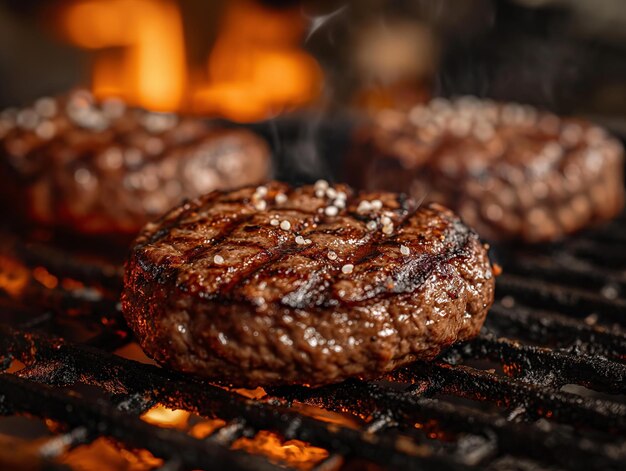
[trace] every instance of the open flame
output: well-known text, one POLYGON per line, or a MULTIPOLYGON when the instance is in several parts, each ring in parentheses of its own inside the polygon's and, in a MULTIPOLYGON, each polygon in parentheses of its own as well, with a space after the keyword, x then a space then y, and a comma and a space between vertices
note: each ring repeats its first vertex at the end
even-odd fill
POLYGON ((238 450, 240 449, 255 454, 262 454, 273 460, 287 463, 291 466, 303 470, 307 470, 312 468, 317 464, 329 456, 328 450, 312 446, 299 440, 282 441, 276 434, 266 431, 261 431, 252 438, 241 437, 233 443, 232 449, 238 450))
POLYGON ((93 93, 100 98, 111 96, 121 97, 132 103, 161 111, 172 111, 180 108, 186 83, 186 73, 182 21, 178 6, 170 0, 86 0, 71 4, 63 16, 64 31, 73 42, 81 47, 99 50, 93 69, 93 93))
MULTIPOLYGON (((58 462, 74 469, 86 471, 107 470, 145 471, 158 468, 164 464, 163 460, 155 456, 146 449, 129 449, 111 438, 100 437, 92 442, 69 449, 58 457, 58 462)), ((297 439, 285 440, 274 432, 263 430, 250 437, 245 436, 237 439, 230 445, 231 449, 266 456, 269 460, 301 470, 310 470, 329 457, 327 450, 297 439)), ((227 424, 220 418, 210 419, 203 418, 182 409, 172 409, 158 403, 141 415, 141 420, 159 427, 176 429, 202 440, 216 433, 227 424)), ((53 420, 44 419, 48 429, 53 433, 63 433, 63 427, 53 420)), ((321 409, 310 415, 339 416, 331 412, 324 413, 321 409)), ((345 422, 334 418, 331 422, 341 423, 345 422)))
POLYGON ((69 466, 72 469, 83 471, 146 471, 155 469, 163 465, 163 461, 144 449, 131 451, 123 449, 114 442, 104 437, 100 437, 91 443, 86 445, 82 445, 68 451, 61 456, 58 460, 60 464, 69 466))
POLYGON ((30 273, 28 269, 16 259, 0 253, 0 292, 3 291, 13 298, 19 298, 25 290, 30 279, 30 273))
POLYGON ((157 111, 179 111, 221 116, 237 121, 252 121, 271 117, 285 110, 307 104, 319 95, 322 80, 321 71, 316 61, 300 47, 305 31, 305 23, 298 9, 272 9, 248 0, 228 2, 216 39, 204 70, 193 70, 186 61, 182 14, 178 4, 172 0, 75 0, 61 12, 61 30, 65 37, 80 47, 97 50, 92 72, 92 89, 97 98, 119 97, 134 105, 157 111))
POLYGON ((189 418, 191 414, 186 411, 178 409, 175 410, 167 408, 161 405, 157 405, 146 412, 141 417, 141 419, 151 424, 160 426, 161 427, 183 429, 187 428, 189 418))
MULTIPOLYGON (((284 441, 277 434, 267 431, 261 431, 251 438, 243 437, 234 441, 231 448, 236 450, 240 449, 255 454, 262 454, 275 461, 284 462, 295 468, 305 470, 311 468, 328 456, 328 451, 299 440, 292 440, 284 441)), ((216 432, 227 423, 221 419, 205 419, 180 409, 171 409, 161 405, 157 405, 141 415, 141 419, 156 426, 167 428, 175 428, 185 432, 198 439, 203 439, 216 432)))
POLYGON ((240 120, 254 120, 276 114, 286 107, 293 107, 307 103, 318 94, 321 72, 314 59, 297 46, 305 33, 303 19, 298 10, 273 10, 250 1, 230 2, 208 62, 209 83, 197 91, 194 97, 194 106, 198 112, 209 112, 240 120))

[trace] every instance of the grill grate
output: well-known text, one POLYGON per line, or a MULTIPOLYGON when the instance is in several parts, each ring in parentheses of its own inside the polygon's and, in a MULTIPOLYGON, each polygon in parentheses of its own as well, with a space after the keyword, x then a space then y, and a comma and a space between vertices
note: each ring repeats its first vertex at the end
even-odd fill
MULTIPOLYGON (((72 448, 106 435, 131 448, 144 448, 165 461, 161 469, 205 469, 228 466, 234 469, 282 469, 289 464, 274 462, 262 456, 230 449, 235 440, 267 430, 326 449, 329 454, 315 469, 353 469, 364 463, 374 463, 383 468, 420 469, 622 469, 626 458, 626 298, 624 294, 626 275, 618 258, 606 263, 612 253, 623 254, 625 216, 604 227, 553 246, 521 253, 500 253, 506 273, 497 280, 497 300, 478 339, 449 349, 437 362, 412 364, 376 382, 352 381, 316 389, 295 387, 271 389, 260 399, 252 399, 195 378, 115 355, 114 350, 133 341, 119 321, 114 301, 107 297, 93 297, 56 287, 52 297, 41 287, 29 291, 28 317, 9 303, 0 328, 0 347, 6 371, 15 359, 26 365, 22 370, 0 374, 0 412, 6 416, 25 414, 55 421, 65 431, 28 450, 43 468, 56 469, 55 458, 72 448), (221 418, 226 424, 203 440, 181 431, 162 428, 142 421, 138 416, 156 404, 189 411, 207 419, 221 418), (61 339, 59 324, 84 322, 85 313, 102 329, 97 333, 78 340, 61 339), (363 426, 332 423, 302 412, 302 404, 358 417, 363 426), (100 394, 82 393, 76 386, 85 383, 100 394), (67 310, 83 316, 73 321, 67 310)), ((120 284, 110 267, 101 270, 72 260, 66 266, 53 251, 21 248, 22 259, 37 265, 54 258, 48 268, 59 276, 80 276, 108 289, 120 284)), ((10 458, 0 452, 0 466, 10 458)))

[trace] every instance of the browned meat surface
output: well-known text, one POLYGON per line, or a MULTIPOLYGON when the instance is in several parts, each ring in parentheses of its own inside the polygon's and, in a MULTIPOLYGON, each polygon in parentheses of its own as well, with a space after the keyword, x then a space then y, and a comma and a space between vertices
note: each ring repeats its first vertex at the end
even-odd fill
POLYGON ((82 233, 129 234, 134 237, 145 223, 157 217, 181 201, 217 189, 228 189, 261 182, 268 178, 270 161, 268 148, 264 141, 249 131, 213 128, 200 120, 179 117, 169 113, 155 113, 128 108, 119 100, 106 100, 97 104, 89 92, 79 91, 58 99, 45 98, 24 109, 4 111, 0 117, 0 193, 5 204, 12 208, 19 204, 19 211, 13 211, 40 225, 61 228, 82 233))
POLYGON ((136 241, 126 270, 123 311, 146 353, 164 365, 237 385, 250 386, 299 383, 313 385, 336 382, 354 376, 373 378, 414 359, 431 359, 450 344, 476 336, 494 297, 494 280, 487 254, 477 235, 448 210, 438 205, 421 207, 412 199, 399 194, 377 192, 356 194, 346 185, 330 186, 321 180, 314 186, 295 188, 277 182, 230 192, 213 192, 174 209, 158 221, 147 225, 136 241))
POLYGON ((521 105, 501 104, 469 98, 462 98, 452 101, 436 99, 426 106, 419 105, 407 113, 389 110, 378 113, 370 124, 359 130, 346 173, 346 179, 360 188, 408 192, 419 200, 444 204, 459 213, 463 220, 485 237, 491 239, 519 239, 531 242, 552 240, 596 222, 610 219, 620 211, 624 202, 623 151, 619 143, 599 127, 581 120, 565 119, 521 105))

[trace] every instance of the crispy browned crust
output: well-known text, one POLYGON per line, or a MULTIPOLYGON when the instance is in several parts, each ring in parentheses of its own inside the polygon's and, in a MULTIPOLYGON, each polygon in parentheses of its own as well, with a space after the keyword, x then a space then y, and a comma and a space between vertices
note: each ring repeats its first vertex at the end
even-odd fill
POLYGON ((370 123, 358 130, 355 146, 347 163, 346 179, 358 188, 391 191, 404 191, 425 202, 437 202, 451 208, 482 236, 494 240, 516 239, 531 242, 550 241, 579 230, 591 224, 608 220, 620 212, 624 205, 624 165, 623 150, 619 142, 599 127, 581 119, 563 118, 525 106, 513 104, 501 104, 469 98, 454 100, 435 99, 428 105, 419 105, 408 113, 388 110, 378 113, 370 123))
POLYGON ((414 359, 431 359, 449 344, 476 336, 493 301, 494 281, 487 253, 476 234, 445 208, 435 205, 419 208, 413 199, 389 193, 352 194, 350 188, 340 185, 333 189, 347 194, 347 207, 332 217, 323 212, 333 199, 316 197, 312 186, 293 189, 281 183, 270 183, 264 199, 268 208, 260 211, 258 193, 253 187, 227 193, 215 192, 171 211, 159 221, 147 226, 137 240, 127 266, 122 305, 125 316, 145 351, 163 365, 235 384, 249 386, 300 383, 315 385, 336 382, 352 376, 372 378, 414 359), (392 234, 365 225, 372 220, 379 221, 386 214, 394 224, 392 234), (380 200, 385 206, 377 212, 356 211, 361 200, 380 200), (271 223, 272 219, 291 222, 288 231, 271 223), (287 200, 279 205, 274 199, 278 193, 287 195, 287 200), (216 263, 216 254, 223 258, 223 264, 216 263), (296 237, 301 236, 305 243, 297 244, 296 237))

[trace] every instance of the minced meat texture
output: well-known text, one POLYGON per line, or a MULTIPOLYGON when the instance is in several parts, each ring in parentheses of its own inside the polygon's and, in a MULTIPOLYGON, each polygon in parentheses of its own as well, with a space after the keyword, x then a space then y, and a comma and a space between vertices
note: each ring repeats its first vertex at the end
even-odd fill
POLYGON ((373 378, 413 360, 434 358, 445 346, 476 336, 493 301, 494 279, 486 250, 475 233, 450 211, 438 205, 421 206, 405 195, 377 192, 356 194, 346 185, 329 186, 322 181, 313 186, 294 188, 279 182, 228 192, 214 192, 173 209, 157 222, 148 224, 136 241, 127 266, 122 304, 125 316, 146 353, 165 366, 239 386, 295 384, 322 385, 352 377, 373 378))
POLYGON ((356 187, 369 190, 404 191, 421 201, 440 203, 454 210, 483 237, 494 240, 551 241, 600 221, 604 221, 618 214, 624 203, 624 159, 621 145, 601 128, 581 119, 564 118, 526 106, 465 97, 452 100, 436 99, 425 105, 419 105, 407 112, 388 110, 378 112, 369 123, 358 129, 351 155, 346 166, 346 179, 356 187))
POLYGON ((248 130, 219 128, 200 119, 179 116, 173 113, 157 113, 126 106, 120 99, 97 100, 87 91, 76 91, 58 98, 42 98, 30 106, 0 113, 0 202, 32 225, 60 229, 70 233, 113 235, 128 235, 126 243, 133 239, 145 223, 156 218, 186 198, 192 198, 216 189, 229 189, 266 181, 270 171, 270 152, 264 140, 248 130))

